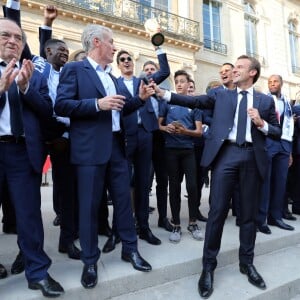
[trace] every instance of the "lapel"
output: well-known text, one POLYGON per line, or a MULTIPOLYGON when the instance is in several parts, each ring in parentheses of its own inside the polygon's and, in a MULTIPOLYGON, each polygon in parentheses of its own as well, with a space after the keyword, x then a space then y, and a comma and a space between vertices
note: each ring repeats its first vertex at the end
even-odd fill
POLYGON ((253 91, 253 108, 254 108, 258 109, 259 107, 259 106, 261 99, 260 95, 254 90, 253 91))
POLYGON ((84 68, 86 71, 89 77, 97 89, 101 94, 102 95, 106 96, 106 92, 101 81, 98 76, 96 71, 93 68, 87 59, 83 60, 84 68))
POLYGON ((121 94, 125 96, 127 98, 125 99, 129 99, 133 96, 131 94, 124 83, 124 81, 122 77, 120 77, 117 79, 117 83, 118 82, 121 94))
POLYGON ((139 89, 140 79, 134 76, 133 79, 133 85, 134 91, 134 95, 138 95, 139 93, 139 89))
MULTIPOLYGON (((3 92, 0 98, 0 114, 2 113, 2 109, 4 108, 6 100, 6 92, 3 92)), ((0 72, 0 79, 1 77, 1 70, 0 72)))

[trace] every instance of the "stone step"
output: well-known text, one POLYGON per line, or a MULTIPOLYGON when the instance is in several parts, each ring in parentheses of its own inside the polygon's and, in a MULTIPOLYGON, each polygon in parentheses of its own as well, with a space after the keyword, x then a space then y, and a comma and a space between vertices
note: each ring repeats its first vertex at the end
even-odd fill
MULTIPOLYGON (((267 289, 263 291, 251 285, 248 281, 246 276, 240 273, 238 263, 228 265, 224 267, 216 269, 214 280, 214 291, 210 299, 213 300, 230 300, 235 299, 250 300, 300 300, 300 243, 298 245, 282 249, 255 257, 255 264, 258 270, 263 277, 267 285, 267 289)), ((178 279, 174 281, 148 288, 135 292, 111 298, 113 300, 122 300, 126 299, 135 300, 170 300, 174 299, 179 300, 195 300, 200 298, 198 293, 197 286, 199 278, 199 274, 178 279)))
MULTIPOLYGON (((191 277, 195 281, 187 280, 188 284, 178 285, 183 288, 177 295, 184 295, 194 291, 197 296, 197 282, 201 268, 201 260, 203 248, 203 242, 194 240, 187 231, 188 217, 187 200, 183 197, 185 190, 182 191, 181 222, 183 234, 181 242, 175 245, 168 242, 169 232, 157 227, 157 209, 150 216, 149 220, 152 231, 163 243, 159 246, 148 245, 144 240, 139 240, 139 251, 144 258, 152 264, 153 272, 144 273, 134 270, 130 264, 121 260, 121 248, 120 243, 112 253, 102 254, 98 264, 99 281, 97 286, 91 290, 84 289, 80 283, 80 279, 83 266, 81 262, 68 259, 66 255, 58 253, 59 228, 52 225, 54 217, 52 206, 52 187, 42 187, 42 206, 45 234, 45 251, 52 260, 52 265, 49 271, 50 275, 61 283, 67 293, 59 299, 94 299, 100 300, 115 297, 122 297, 119 299, 128 299, 127 293, 137 293, 153 286, 153 290, 162 285, 172 283, 191 277)), ((238 244, 239 229, 235 224, 235 217, 229 216, 226 221, 223 235, 221 251, 218 257, 218 268, 216 272, 216 296, 219 291, 225 294, 233 287, 239 290, 240 283, 246 282, 246 290, 251 287, 239 273, 237 269, 238 255, 238 244), (223 269, 233 267, 225 277, 231 281, 222 288, 223 280, 218 279, 223 269), (242 281, 235 285, 235 277, 231 277, 231 273, 242 281)), ((266 280, 268 287, 272 287, 267 272, 273 268, 261 267, 259 259, 265 255, 285 249, 294 248, 298 250, 298 261, 300 261, 300 217, 296 222, 287 222, 295 227, 295 231, 287 231, 272 227, 272 235, 257 234, 255 253, 255 264, 266 280)), ((15 276, 11 275, 0 281, 0 300, 22 300, 43 299, 40 292, 29 290, 23 273, 15 276)), ((1 251, 0 256, 0 262, 9 269, 18 251, 15 235, 0 234, 1 251)), ((282 262, 280 257, 272 259, 274 266, 283 265, 296 270, 296 258, 291 256, 289 260, 282 262)), ((202 206, 202 212, 207 216, 208 208, 208 189, 204 189, 202 206)), ((285 274, 278 272, 274 276, 285 282, 285 274)), ((107 238, 99 236, 99 247, 102 248, 107 238)), ((151 198, 151 205, 156 206, 155 194, 151 198)), ((201 229, 205 231, 205 223, 199 222, 201 229)), ((157 299, 150 294, 148 299, 157 299)), ((110 207, 110 216, 112 216, 112 207, 110 207)), ((300 270, 298 265, 298 275, 300 270)))

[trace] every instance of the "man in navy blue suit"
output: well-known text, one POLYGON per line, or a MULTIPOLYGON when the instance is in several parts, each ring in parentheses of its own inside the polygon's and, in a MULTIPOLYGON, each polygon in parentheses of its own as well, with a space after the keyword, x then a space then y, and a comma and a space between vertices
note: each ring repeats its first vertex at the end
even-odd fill
POLYGON ((223 228, 229 209, 229 202, 235 187, 239 183, 240 225, 240 246, 239 250, 240 272, 247 275, 249 282, 259 288, 265 289, 266 285, 263 279, 257 271, 253 264, 256 233, 256 225, 255 221, 258 210, 260 190, 263 180, 267 175, 265 143, 266 137, 280 138, 281 130, 276 116, 274 102, 272 98, 255 91, 253 85, 260 76, 260 63, 254 58, 243 55, 237 59, 234 70, 233 82, 238 86, 236 90, 221 90, 211 95, 204 95, 192 97, 175 94, 167 92, 158 91, 169 103, 194 107, 214 109, 213 120, 207 137, 202 159, 202 166, 211 166, 211 203, 206 230, 203 254, 203 270, 198 285, 198 289, 201 297, 207 298, 213 293, 213 283, 214 271, 217 265, 217 255, 220 249, 223 228))
MULTIPOLYGON (((158 128, 157 118, 151 101, 147 101, 144 106, 128 115, 124 117, 124 126, 126 138, 126 152, 129 163, 129 170, 133 177, 134 199, 134 210, 137 223, 139 230, 139 237, 144 240, 153 245, 158 245, 162 243, 152 232, 149 227, 149 191, 150 173, 152 153, 152 132, 158 128)), ((132 98, 138 94, 141 79, 134 76, 133 72, 134 62, 129 52, 125 50, 120 50, 117 55, 117 63, 122 75, 118 78, 118 82, 120 89, 120 93, 128 98, 132 98)), ((158 57, 160 69, 150 76, 158 84, 167 78, 170 72, 166 54, 160 49, 158 50, 158 57)))
POLYGON ((23 60, 22 66, 19 62, 23 48, 26 42, 26 38, 20 27, 15 23, 7 19, 0 19, 0 68, 1 72, 0 85, 0 161, 0 194, 4 184, 7 184, 10 198, 14 206, 16 213, 18 240, 18 244, 25 258, 25 275, 28 281, 28 287, 35 290, 40 289, 45 297, 56 297, 61 295, 64 291, 60 284, 50 277, 47 271, 52 262, 43 250, 44 234, 40 206, 41 199, 40 190, 43 163, 45 154, 40 125, 40 119, 49 117, 53 112, 46 82, 38 72, 34 72, 34 64, 29 60, 23 60))
POLYGON ((120 95, 119 88, 116 78, 110 74, 111 69, 110 64, 116 51, 113 41, 113 35, 111 29, 98 25, 88 25, 84 30, 82 36, 83 47, 87 54, 87 58, 83 61, 66 64, 61 73, 60 82, 58 87, 55 108, 56 113, 61 116, 70 118, 71 163, 75 164, 75 169, 78 185, 79 213, 79 234, 82 251, 81 258, 84 264, 81 280, 82 285, 86 288, 93 288, 97 283, 97 262, 100 256, 100 251, 98 247, 97 224, 97 214, 105 183, 106 183, 113 202, 116 228, 122 242, 122 259, 132 263, 133 267, 140 271, 151 271, 151 266, 140 255, 137 249, 137 240, 130 200, 130 191, 128 165, 125 155, 125 148, 121 115, 131 112, 144 104, 145 100, 154 92, 152 87, 141 85, 139 95, 126 102, 124 96, 120 95))

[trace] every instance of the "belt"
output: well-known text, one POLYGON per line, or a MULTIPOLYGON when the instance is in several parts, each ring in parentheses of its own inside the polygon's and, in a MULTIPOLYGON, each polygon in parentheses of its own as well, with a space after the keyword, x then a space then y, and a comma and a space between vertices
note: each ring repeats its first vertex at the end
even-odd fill
POLYGON ((244 143, 240 145, 235 142, 236 141, 226 140, 224 143, 224 144, 236 146, 240 148, 248 148, 253 147, 253 143, 248 142, 244 142, 244 143))
POLYGON ((4 136, 0 136, 0 143, 25 143, 25 138, 24 136, 16 137, 12 135, 2 135, 4 136))

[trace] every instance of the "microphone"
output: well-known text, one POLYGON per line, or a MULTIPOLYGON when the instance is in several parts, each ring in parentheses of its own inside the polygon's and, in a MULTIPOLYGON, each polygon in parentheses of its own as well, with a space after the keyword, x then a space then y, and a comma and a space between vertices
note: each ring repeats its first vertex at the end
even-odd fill
MULTIPOLYGON (((142 71, 140 74, 139 78, 145 83, 143 84, 149 85, 150 82, 149 81, 150 78, 146 75, 146 73, 142 71)), ((152 97, 155 97, 153 98, 157 99, 157 95, 155 94, 153 94, 152 97)))

